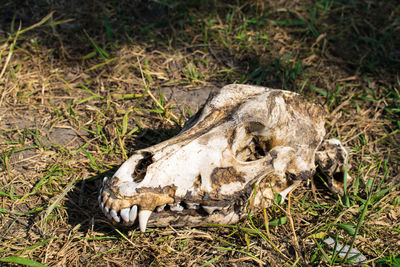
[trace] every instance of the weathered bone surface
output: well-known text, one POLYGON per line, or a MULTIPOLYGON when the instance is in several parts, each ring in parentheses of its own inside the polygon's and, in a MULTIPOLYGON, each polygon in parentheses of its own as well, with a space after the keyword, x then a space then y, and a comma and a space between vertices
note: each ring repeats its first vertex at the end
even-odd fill
POLYGON ((126 226, 139 225, 141 232, 149 226, 162 227, 169 226, 197 226, 209 223, 230 224, 235 223, 247 214, 247 209, 255 210, 270 206, 274 193, 281 193, 283 197, 301 182, 312 177, 318 166, 324 174, 330 177, 330 185, 339 192, 342 185, 339 178, 348 154, 338 140, 323 140, 325 134, 324 123, 324 112, 320 106, 306 102, 300 95, 291 92, 247 85, 229 85, 222 88, 219 92, 211 94, 202 109, 187 122, 180 134, 171 139, 151 147, 136 151, 117 171, 110 179, 104 178, 99 198, 100 207, 109 219, 126 226))

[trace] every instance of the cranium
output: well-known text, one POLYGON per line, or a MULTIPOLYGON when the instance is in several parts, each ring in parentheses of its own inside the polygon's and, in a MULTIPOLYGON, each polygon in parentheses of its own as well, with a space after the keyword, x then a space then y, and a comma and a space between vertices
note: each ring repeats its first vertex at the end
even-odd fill
POLYGON ((228 85, 216 93, 211 93, 205 104, 198 113, 188 120, 180 134, 157 145, 136 151, 117 171, 111 178, 104 178, 99 199, 100 206, 107 217, 117 223, 128 226, 138 223, 142 232, 149 226, 163 227, 168 226, 197 226, 209 223, 232 224, 246 216, 248 209, 255 210, 269 206, 275 194, 280 193, 283 197, 299 183, 313 176, 318 164, 330 180, 330 186, 341 188, 340 178, 333 181, 343 170, 347 153, 338 140, 322 140, 325 134, 324 123, 324 112, 320 106, 306 102, 298 93, 248 85, 228 85))

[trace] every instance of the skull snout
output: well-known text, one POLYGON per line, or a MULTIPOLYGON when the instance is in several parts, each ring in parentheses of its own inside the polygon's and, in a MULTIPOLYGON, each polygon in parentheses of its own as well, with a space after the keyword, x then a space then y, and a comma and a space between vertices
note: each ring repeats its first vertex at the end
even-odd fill
POLYGON ((147 173, 147 169, 153 162, 152 154, 146 151, 137 154, 133 156, 121 166, 112 178, 104 178, 99 199, 100 206, 104 214, 110 219, 118 223, 126 225, 131 225, 137 222, 137 217, 141 229, 145 229, 148 220, 151 215, 152 210, 158 206, 173 202, 173 198, 170 197, 170 188, 159 189, 156 193, 147 191, 144 189, 140 190, 139 187, 143 181, 147 173))

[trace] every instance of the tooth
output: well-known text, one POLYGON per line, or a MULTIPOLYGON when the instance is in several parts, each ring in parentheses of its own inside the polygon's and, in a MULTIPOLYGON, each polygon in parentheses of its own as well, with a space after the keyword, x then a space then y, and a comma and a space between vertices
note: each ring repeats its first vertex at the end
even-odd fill
POLYGON ((122 221, 129 222, 129 214, 130 208, 125 208, 121 210, 120 212, 121 218, 124 220, 122 221))
POLYGON ((101 192, 103 193, 101 194, 103 199, 103 202, 106 203, 109 198, 110 195, 105 192, 101 192))
POLYGON ((110 214, 114 220, 118 223, 120 222, 120 219, 116 211, 117 210, 111 209, 110 214))
POLYGON ((156 211, 159 212, 161 212, 165 210, 163 209, 167 206, 166 205, 165 203, 164 205, 162 205, 158 207, 157 207, 156 211))
POLYGON ((174 204, 169 204, 171 212, 172 211, 179 212, 184 210, 184 208, 178 203, 172 203, 174 204))
POLYGON ((215 210, 221 210, 221 208, 219 207, 206 206, 202 206, 202 207, 207 213, 211 215, 215 210))
POLYGON ((129 220, 130 222, 134 222, 136 220, 137 214, 137 205, 135 205, 131 207, 129 214, 129 220))
POLYGON ((189 210, 190 209, 198 209, 199 208, 199 204, 197 203, 186 203, 186 204, 189 210))
POLYGON ((104 186, 108 179, 108 177, 104 177, 102 184, 104 186))
POLYGON ((140 230, 141 232, 145 232, 147 225, 148 220, 153 211, 149 210, 140 210, 139 213, 139 222, 140 230))
POLYGON ((98 200, 99 205, 102 210, 104 209, 104 202, 102 202, 102 198, 101 195, 99 195, 98 200))
POLYGON ((106 206, 105 206, 103 211, 106 216, 109 220, 112 220, 112 217, 109 212, 109 208, 106 206))

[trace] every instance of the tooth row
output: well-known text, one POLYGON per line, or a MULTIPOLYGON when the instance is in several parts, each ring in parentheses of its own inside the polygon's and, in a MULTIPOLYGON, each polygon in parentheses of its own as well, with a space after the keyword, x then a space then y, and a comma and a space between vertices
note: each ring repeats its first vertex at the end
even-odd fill
POLYGON ((135 205, 130 208, 127 208, 121 209, 119 216, 116 210, 112 209, 110 210, 106 205, 105 207, 103 203, 100 203, 100 207, 102 208, 103 212, 107 217, 108 219, 116 221, 118 223, 120 223, 122 218, 122 222, 129 223, 133 224, 138 216, 140 229, 143 233, 146 229, 148 220, 152 212, 153 211, 147 210, 140 210, 138 214, 138 207, 139 206, 135 205))
MULTIPOLYGON (((138 216, 140 231, 143 232, 146 230, 147 224, 152 212, 151 210, 140 210, 138 213, 138 206, 134 205, 129 208, 120 209, 122 210, 118 213, 115 209, 110 209, 104 204, 108 198, 105 194, 105 199, 102 199, 103 188, 106 183, 108 179, 106 176, 103 180, 102 185, 98 199, 100 207, 108 219, 116 221, 117 223, 121 223, 121 218, 123 222, 133 224, 138 216)), ((215 211, 225 210, 230 207, 207 206, 204 206, 197 203, 183 202, 179 202, 175 203, 169 204, 168 205, 169 210, 175 212, 182 212, 185 208, 190 209, 198 209, 201 207, 207 214, 211 215, 215 211)), ((156 210, 158 212, 163 212, 167 206, 166 204, 157 207, 156 210)))
MULTIPOLYGON (((106 176, 103 180, 102 185, 98 199, 100 207, 105 215, 106 215, 108 219, 113 220, 120 224, 121 218, 126 223, 134 223, 138 216, 140 231, 145 232, 149 218, 151 215, 152 211, 148 210, 140 210, 138 213, 138 205, 133 205, 132 207, 128 208, 121 209, 119 216, 117 211, 113 209, 110 210, 107 206, 104 205, 105 201, 102 197, 103 188, 106 183, 108 179, 106 176)), ((165 206, 163 207, 158 207, 163 209, 165 206)))
POLYGON ((196 203, 177 202, 177 203, 168 204, 168 209, 166 209, 167 205, 162 205, 157 207, 156 210, 158 212, 162 212, 170 210, 170 211, 177 212, 181 212, 186 208, 182 205, 185 205, 187 209, 197 209, 202 208, 207 214, 211 215, 214 211, 218 210, 219 211, 227 209, 228 207, 210 206, 200 206, 200 204, 196 203))

